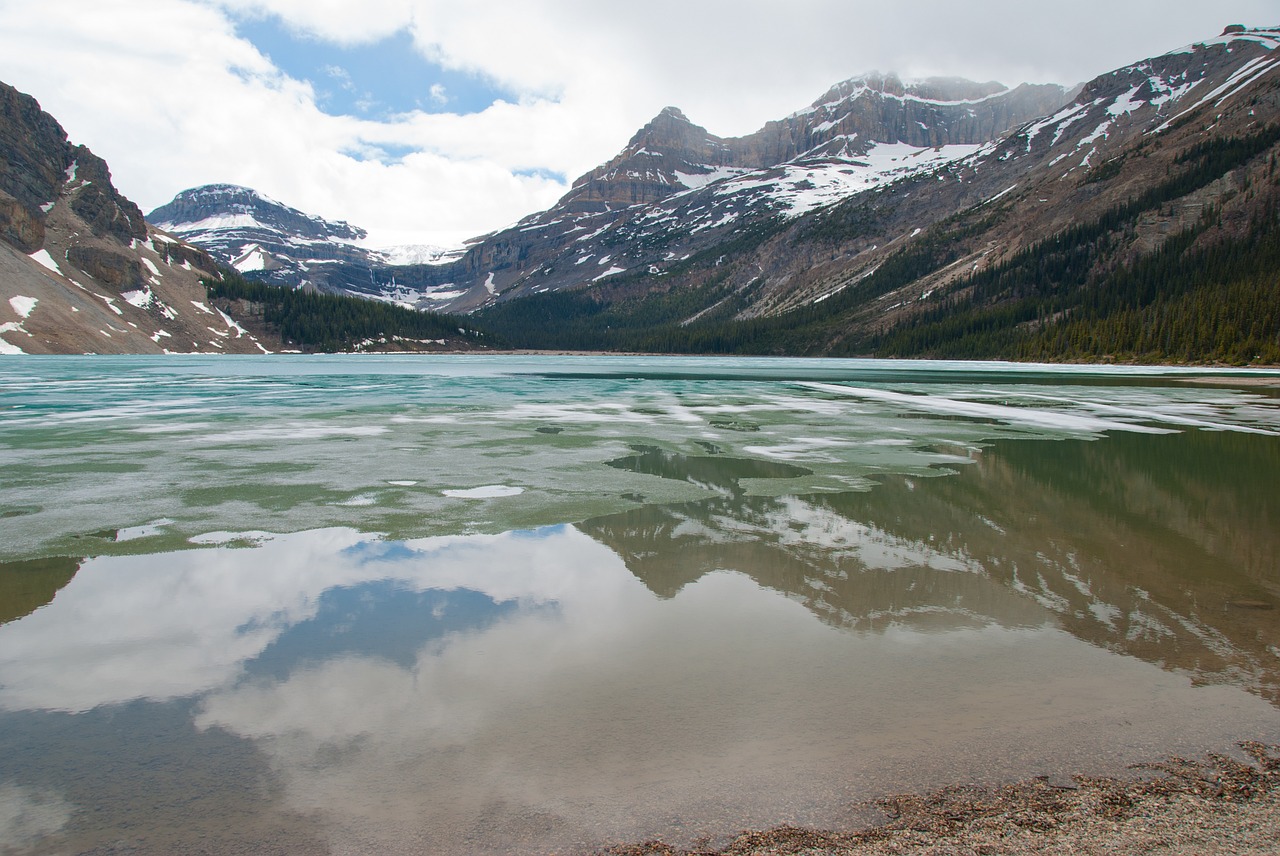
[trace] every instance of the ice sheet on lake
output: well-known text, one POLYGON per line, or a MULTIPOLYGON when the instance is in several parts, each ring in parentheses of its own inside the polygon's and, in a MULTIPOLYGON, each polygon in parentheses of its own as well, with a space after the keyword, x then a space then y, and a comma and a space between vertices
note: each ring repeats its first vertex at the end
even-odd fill
POLYGON ((810 388, 870 400, 882 401, 913 410, 942 414, 996 420, 1011 424, 1024 424, 1046 429, 1085 433, 1094 433, 1112 430, 1130 431, 1142 433, 1171 433, 1171 429, 1160 428, 1129 422, 1053 410, 1035 409, 953 399, 941 396, 904 394, 887 390, 854 387, 842 385, 809 382, 804 385, 810 388))
MULTIPOLYGON (((760 496, 870 489, 877 474, 929 475, 966 460, 999 438, 1098 436, 1105 431, 1280 430, 1278 400, 1244 390, 1169 384, 1207 371, 1144 367, 1080 368, 956 362, 729 358, 366 356, 48 358, 33 364, 0 364, 0 398, 11 406, 0 420, 0 492, 8 505, 39 510, 1 522, 0 558, 83 550, 85 532, 125 530, 165 518, 175 522, 137 542, 180 545, 201 532, 346 526, 410 537, 555 524, 633 507, 635 495, 650 503, 690 501, 711 495, 706 486, 604 466, 643 445, 691 455, 717 454, 759 460, 784 459, 813 472, 798 479, 747 479, 742 489, 760 496), (443 492, 498 487, 524 489, 520 501, 477 502, 443 492)), ((1217 372, 1230 377, 1258 377, 1258 372, 1217 372)))
POLYGON ((444 495, 452 498, 475 499, 502 498, 523 494, 524 489, 516 486, 498 485, 488 485, 467 489, 447 489, 440 492, 444 495))

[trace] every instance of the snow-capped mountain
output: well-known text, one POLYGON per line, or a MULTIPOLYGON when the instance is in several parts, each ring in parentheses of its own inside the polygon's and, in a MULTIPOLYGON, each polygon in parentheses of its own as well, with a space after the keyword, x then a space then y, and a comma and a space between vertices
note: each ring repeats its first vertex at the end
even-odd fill
MULTIPOLYGON (((703 187, 675 186, 666 196, 632 205, 606 199, 597 213, 558 206, 478 244, 458 266, 470 265, 470 278, 449 271, 457 282, 476 282, 453 308, 479 307, 498 333, 534 330, 527 347, 729 348, 771 353, 1013 355, 979 331, 1010 324, 1002 343, 1087 310, 1077 294, 1171 245, 1195 253, 1228 242, 1249 257, 1250 230, 1268 228, 1280 199, 1280 30, 1231 26, 1219 36, 1102 75, 1035 115, 1022 115, 1008 131, 982 142, 984 130, 1018 114, 996 110, 1002 94, 935 92, 869 77, 844 83, 810 107, 751 136, 756 150, 790 158, 770 167, 746 168, 723 153, 703 171, 711 178, 703 187), (580 299, 522 305, 508 298, 587 286, 580 299), (777 320, 752 332, 730 325, 762 318, 777 320), (950 111, 951 125, 926 117, 928 110, 950 111), (590 324, 603 315, 612 334, 600 336, 590 324), (875 140, 868 127, 899 132, 875 140), (961 331, 971 345, 952 347, 961 331), (929 332, 907 332, 927 320, 929 332)), ((651 151, 642 133, 627 148, 651 151)), ((1160 343, 1139 343, 1144 353, 1161 354, 1160 343)), ((1255 359, 1253 350, 1230 359, 1255 359)))
POLYGON ((261 280, 297 287, 311 286, 329 292, 352 292, 414 305, 420 296, 393 285, 394 274, 374 276, 373 269, 414 264, 442 264, 459 256, 460 251, 430 246, 402 246, 379 250, 366 245, 367 231, 341 221, 335 222, 300 211, 252 189, 228 184, 213 184, 181 191, 168 203, 147 215, 156 226, 207 250, 218 261, 261 280))
POLYGON ((308 215, 242 187, 215 185, 187 190, 148 216, 161 227, 207 249, 215 258, 253 276, 275 283, 353 293, 426 309, 463 312, 504 299, 591 284, 625 272, 656 270, 732 233, 749 220, 776 216, 796 217, 869 188, 969 155, 1009 127, 1052 110, 1065 101, 1066 91, 1056 86, 1023 86, 1010 90, 1001 85, 942 78, 913 82, 878 73, 839 83, 810 106, 747 137, 723 139, 692 123, 680 110, 669 106, 638 131, 617 156, 578 179, 556 206, 473 243, 466 252, 427 248, 365 249, 362 230, 308 215))
POLYGON ((692 123, 680 110, 669 106, 643 127, 614 159, 579 178, 557 205, 479 241, 454 268, 443 272, 463 294, 445 308, 468 311, 503 299, 589 285, 626 272, 659 275, 670 265, 763 219, 798 217, 868 189, 971 155, 1008 129, 1059 107, 1068 96, 1062 87, 1024 85, 1012 90, 998 84, 939 78, 907 83, 895 76, 876 73, 839 83, 808 107, 743 138, 721 139, 692 123))

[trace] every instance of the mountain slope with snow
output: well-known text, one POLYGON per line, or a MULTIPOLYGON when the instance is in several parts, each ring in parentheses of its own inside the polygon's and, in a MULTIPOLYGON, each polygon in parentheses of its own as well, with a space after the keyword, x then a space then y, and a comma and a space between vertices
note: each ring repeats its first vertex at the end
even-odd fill
POLYGON ((62 127, 29 96, 0 83, 0 354, 205 352, 212 353, 257 353, 279 346, 271 336, 257 337, 208 302, 200 279, 216 275, 216 265, 206 252, 163 234, 146 223, 139 208, 115 190, 106 164, 85 147, 70 144, 62 127))
MULTIPOLYGON (((481 316, 511 338, 523 329, 535 333, 524 345, 678 350, 732 349, 762 352, 1019 355, 1012 345, 1051 328, 1111 312, 1154 313, 1149 303, 1120 306, 1119 297, 1091 297, 1162 263, 1180 276, 1199 265, 1206 279, 1178 287, 1202 290, 1227 273, 1212 253, 1250 258, 1277 223, 1280 113, 1280 30, 1231 28, 1219 37, 1098 76, 1069 100, 1022 122, 999 138, 952 154, 948 147, 915 153, 910 140, 871 147, 849 162, 796 159, 772 169, 731 176, 627 211, 589 240, 612 238, 607 266, 621 269, 577 295, 506 302, 486 309, 481 316), (805 194, 819 195, 832 175, 856 191, 805 205, 805 194), (916 157, 936 160, 917 170, 874 172, 880 152, 890 168, 916 157), (956 350, 955 340, 977 342, 998 326, 1003 344, 956 350)), ((1042 353, 1091 354, 1076 341, 1042 353)), ((1179 312, 1193 316, 1190 293, 1164 297, 1181 301, 1179 312)))
POLYGON ((1011 90, 994 83, 980 84, 957 79, 932 79, 908 84, 893 75, 873 74, 838 84, 807 108, 743 138, 721 139, 694 124, 677 109, 668 107, 640 130, 614 159, 579 178, 557 205, 477 242, 455 266, 438 272, 464 294, 442 308, 467 311, 517 297, 586 286, 622 273, 662 274, 672 262, 682 260, 761 221, 798 217, 873 187, 970 155, 1009 128, 1059 106, 1068 94, 1057 86, 1022 86, 1011 90))

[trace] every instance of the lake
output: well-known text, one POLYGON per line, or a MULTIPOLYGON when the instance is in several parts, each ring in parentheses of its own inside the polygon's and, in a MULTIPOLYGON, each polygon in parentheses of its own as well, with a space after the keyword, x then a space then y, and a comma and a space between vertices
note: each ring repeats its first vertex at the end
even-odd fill
POLYGON ((1175 754, 1231 753, 1237 740, 1280 741, 1280 372, 883 361, 575 356, 14 357, 0 361, 0 853, 568 853, 653 837, 681 844, 784 823, 828 826, 874 820, 866 802, 892 793, 1074 773, 1113 774, 1175 754))

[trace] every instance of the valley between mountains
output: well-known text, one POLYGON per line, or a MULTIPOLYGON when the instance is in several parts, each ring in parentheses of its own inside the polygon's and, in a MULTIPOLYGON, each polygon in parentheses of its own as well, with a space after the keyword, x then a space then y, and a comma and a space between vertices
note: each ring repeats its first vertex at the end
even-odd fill
POLYGON ((637 131, 616 156, 578 179, 556 205, 461 247, 372 248, 359 226, 325 221, 248 188, 216 184, 183 191, 146 216, 112 187, 106 164, 67 136, 31 97, 6 87, 0 94, 0 351, 11 353, 210 351, 535 349, 1043 360, 1280 363, 1280 29, 1231 26, 1217 36, 1105 73, 1071 90, 1055 85, 1006 86, 944 77, 913 82, 877 72, 838 83, 808 106, 741 138, 717 138, 672 106, 637 131))

